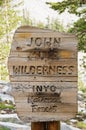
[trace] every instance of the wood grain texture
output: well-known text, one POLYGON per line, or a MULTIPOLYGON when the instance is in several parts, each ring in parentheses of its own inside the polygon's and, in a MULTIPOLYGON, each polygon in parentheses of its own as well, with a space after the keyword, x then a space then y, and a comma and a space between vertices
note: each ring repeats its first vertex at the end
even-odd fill
POLYGON ((32 122, 31 125, 31 130, 46 130, 46 123, 44 122, 32 122))
POLYGON ((65 76, 67 77, 62 76, 64 77, 60 76, 61 77, 57 76, 59 77, 55 76, 57 77, 53 76, 46 76, 48 77, 44 76, 46 77, 42 76, 37 76, 39 75, 35 76, 23 76, 25 75, 21 76, 17 75, 16 76, 14 75, 10 75, 10 78, 11 82, 23 82, 21 81, 26 82, 40 82, 38 81, 43 82, 51 82, 49 81, 54 82, 77 82, 77 76, 65 76))
POLYGON ((60 121, 54 121, 52 122, 47 122, 47 127, 48 129, 46 130, 60 130, 60 121))
POLYGON ((50 122, 32 122, 31 125, 31 130, 60 130, 60 121, 54 121, 50 122))
MULTIPOLYGON (((58 34, 54 34, 42 33, 44 34, 38 33, 40 34, 34 33, 36 34, 28 34, 28 35, 32 35, 27 37, 27 36, 26 34, 26 38, 24 33, 24 36, 15 37, 13 42, 11 50, 13 51, 26 52, 24 51, 35 50, 33 49, 38 50, 42 50, 40 51, 44 50, 46 51, 50 49, 52 50, 53 49, 63 49, 72 51, 76 51, 77 47, 76 41, 74 37, 63 37, 56 35, 58 34), (31 42, 31 40, 33 37, 33 42, 31 42), (61 38, 60 42, 58 39, 60 39, 61 38), (45 37, 47 36, 47 38, 45 37), (22 37, 24 38, 21 38, 22 37), (46 38, 46 41, 45 39, 46 38)), ((16 34, 17 36, 19 35, 17 34, 16 34)), ((21 35, 23 35, 22 33, 21 35)))
MULTIPOLYGON (((71 34, 67 34, 58 32, 55 32, 51 30, 42 29, 34 27, 27 26, 23 26, 19 28, 18 28, 15 33, 13 38, 13 42, 11 47, 10 54, 8 58, 8 66, 9 76, 12 88, 11 95, 14 96, 15 101, 16 105, 16 110, 20 119, 25 122, 34 122, 33 125, 32 127, 36 126, 37 129, 39 129, 39 125, 38 124, 34 124, 36 122, 44 122, 64 120, 74 117, 77 111, 77 41, 75 36, 71 34)), ((48 130, 54 129, 57 125, 56 122, 51 122, 53 123, 47 124, 48 130)), ((44 127, 44 124, 40 124, 40 126, 44 127)))
POLYGON ((54 50, 50 51, 39 51, 41 50, 36 51, 32 50, 34 51, 20 52, 16 52, 16 53, 12 51, 11 52, 9 57, 12 58, 12 57, 15 58, 22 58, 35 59, 33 58, 37 59, 41 59, 39 58, 44 59, 44 58, 53 59, 58 59, 56 60, 61 59, 65 59, 76 58, 77 57, 77 53, 74 51, 72 51, 60 49, 58 50, 56 50, 52 51, 54 50))
POLYGON ((65 121, 71 118, 74 118, 76 113, 77 112, 73 113, 56 113, 58 114, 54 113, 56 114, 52 113, 47 113, 49 114, 45 113, 45 115, 43 111, 43 113, 34 113, 36 114, 27 112, 27 114, 23 113, 21 113, 18 111, 17 111, 19 118, 24 122, 43 122, 47 121, 45 122, 50 121, 65 121))
POLYGON ((18 52, 31 50, 35 49, 48 50, 49 48, 51 49, 55 48, 54 49, 58 48, 56 49, 63 49, 76 51, 77 47, 77 42, 76 38, 73 34, 69 34, 57 32, 49 30, 36 28, 37 27, 31 27, 24 26, 19 28, 18 28, 15 33, 13 39, 13 43, 11 48, 11 52, 14 51, 18 52), (31 45, 31 38, 35 39, 33 40, 34 42, 33 41, 31 45), (53 38, 56 38, 56 40, 53 40, 53 38))
POLYGON ((75 76, 73 77, 77 76, 77 66, 76 59, 65 59, 53 60, 53 63, 51 59, 37 60, 30 60, 27 58, 10 58, 8 64, 9 64, 10 74, 10 75, 19 76, 36 76, 34 77, 39 76, 41 77, 46 76, 58 76, 56 77, 60 76, 58 77, 65 76, 63 77, 68 76, 70 77, 73 76, 71 77, 75 76))

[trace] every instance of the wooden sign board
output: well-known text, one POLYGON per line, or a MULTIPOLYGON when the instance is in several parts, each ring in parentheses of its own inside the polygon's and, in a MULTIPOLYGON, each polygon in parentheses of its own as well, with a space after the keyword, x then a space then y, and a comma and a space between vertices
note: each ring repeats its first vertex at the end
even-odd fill
POLYGON ((48 30, 36 28, 34 27, 24 26, 17 29, 14 35, 13 41, 10 53, 8 60, 8 67, 10 80, 11 82, 12 90, 11 94, 15 97, 16 108, 18 115, 22 121, 26 122, 45 121, 53 121, 66 120, 70 118, 74 117, 77 111, 77 42, 75 36, 70 34, 65 34, 48 30))

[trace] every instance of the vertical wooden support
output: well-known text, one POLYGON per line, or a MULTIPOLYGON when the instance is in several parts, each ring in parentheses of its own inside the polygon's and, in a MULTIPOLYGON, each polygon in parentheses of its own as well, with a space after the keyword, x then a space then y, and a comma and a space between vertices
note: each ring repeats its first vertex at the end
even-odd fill
POLYGON ((48 122, 48 127, 47 125, 48 130, 60 130, 60 121, 54 121, 52 122, 48 122))
POLYGON ((31 130, 46 130, 45 127, 46 123, 45 125, 45 122, 32 122, 31 125, 31 130))
POLYGON ((51 122, 35 122, 31 123, 31 130, 60 130, 60 121, 55 121, 51 122))

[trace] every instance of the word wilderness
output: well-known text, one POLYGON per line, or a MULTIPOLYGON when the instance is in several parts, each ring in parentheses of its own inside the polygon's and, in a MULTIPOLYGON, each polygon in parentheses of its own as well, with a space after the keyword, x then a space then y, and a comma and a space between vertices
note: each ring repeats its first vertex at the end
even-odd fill
POLYGON ((74 71, 75 67, 74 69, 74 66, 66 66, 62 65, 64 66, 13 66, 13 74, 16 75, 45 75, 43 76, 48 75, 72 75, 74 71))

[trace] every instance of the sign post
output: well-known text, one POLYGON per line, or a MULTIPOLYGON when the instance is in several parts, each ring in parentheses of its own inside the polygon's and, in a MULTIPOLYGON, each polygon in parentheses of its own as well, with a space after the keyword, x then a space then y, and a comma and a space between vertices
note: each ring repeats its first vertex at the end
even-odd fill
POLYGON ((60 121, 55 121, 51 122, 37 122, 31 123, 31 130, 60 130, 60 121))
POLYGON ((32 123, 31 124, 31 130, 46 130, 46 122, 34 122, 32 123))
POLYGON ((51 130, 55 130, 57 126, 59 130, 60 128, 60 123, 59 121, 63 120, 67 120, 75 116, 75 115, 77 111, 77 43, 76 39, 74 35, 70 34, 61 33, 49 30, 41 29, 34 27, 24 26, 17 29, 14 35, 10 53, 8 60, 8 67, 10 80, 11 82, 12 90, 11 94, 14 96, 16 105, 16 110, 19 117, 22 121, 27 122, 33 122, 32 125, 32 130, 36 129, 37 126, 37 130, 41 128, 51 130))

